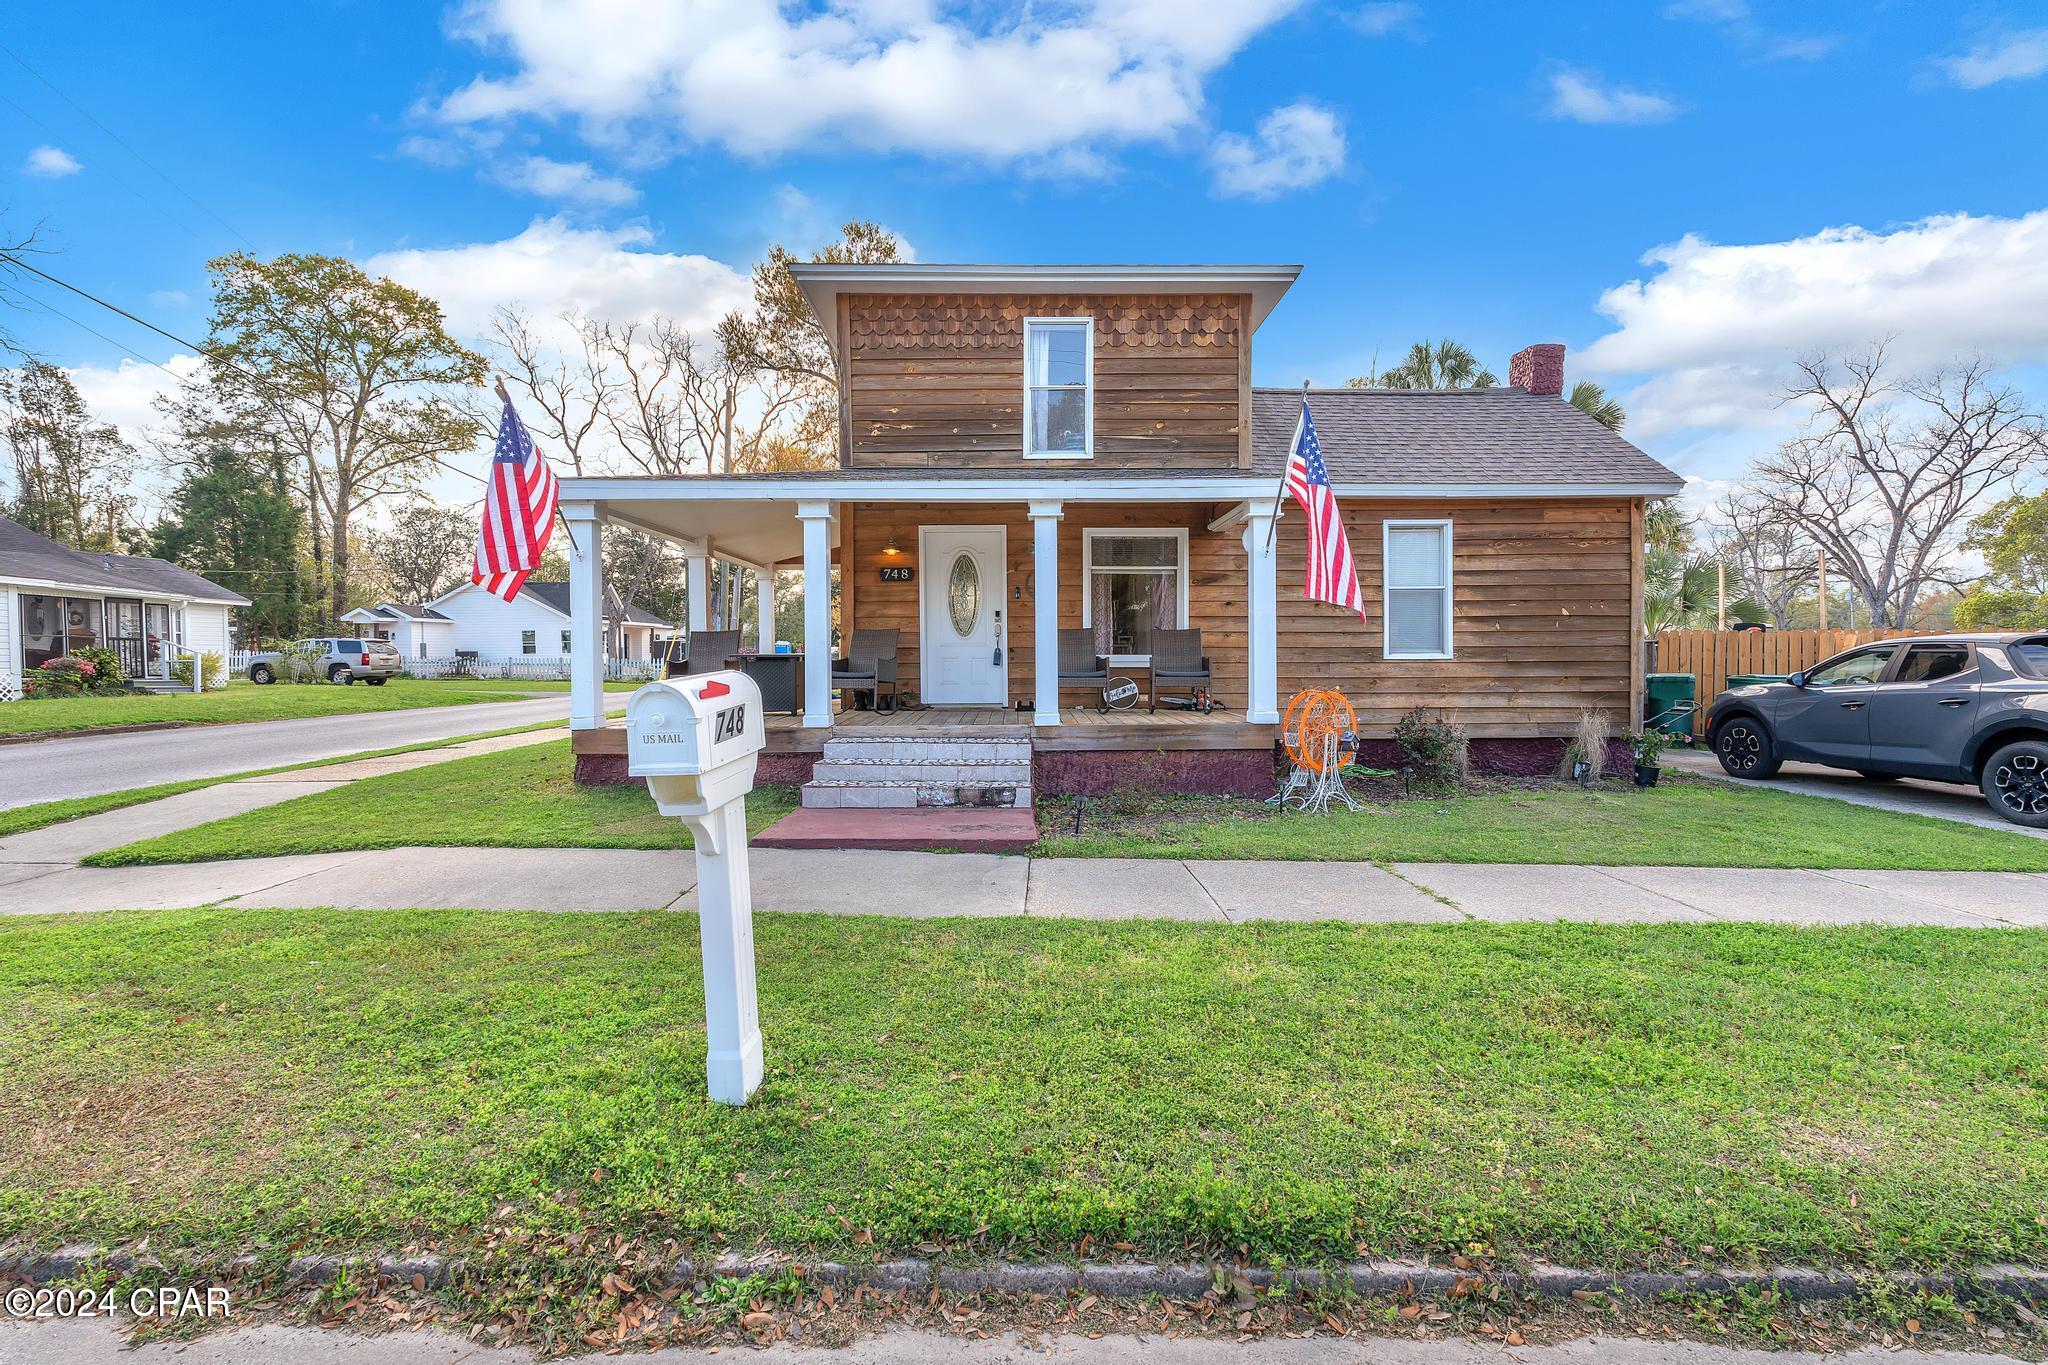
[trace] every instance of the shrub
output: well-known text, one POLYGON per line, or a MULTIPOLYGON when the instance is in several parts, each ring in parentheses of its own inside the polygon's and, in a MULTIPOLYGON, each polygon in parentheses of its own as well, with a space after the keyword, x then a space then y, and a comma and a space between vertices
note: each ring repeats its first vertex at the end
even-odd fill
POLYGON ((96 666, 87 660, 74 656, 63 656, 48 661, 27 673, 24 679, 24 689, 27 696, 34 698, 52 698, 82 695, 92 688, 97 672, 96 666))
POLYGON ((1398 720, 1395 727, 1395 738, 1405 766, 1412 769, 1416 781, 1426 786, 1455 787, 1462 786, 1469 776, 1469 743, 1463 728, 1422 707, 1416 707, 1398 720))
POLYGON ((1609 755, 1610 725, 1605 711, 1589 708, 1580 712, 1575 733, 1565 750, 1562 761, 1560 776, 1571 777, 1576 764, 1582 761, 1588 765, 1587 781, 1598 781, 1604 774, 1609 755))
POLYGON ((116 651, 100 647, 88 646, 75 651, 71 657, 92 664, 95 671, 88 690, 96 692, 121 690, 127 686, 128 680, 116 651))
MULTIPOLYGON (((204 690, 222 690, 228 685, 226 662, 222 655, 213 651, 201 651, 200 656, 204 690)), ((181 656, 169 668, 170 680, 189 688, 193 680, 191 656, 181 656)))
POLYGON ((1656 767, 1662 752, 1671 742, 1671 737, 1663 731, 1651 726, 1631 735, 1628 740, 1635 764, 1640 767, 1656 767))

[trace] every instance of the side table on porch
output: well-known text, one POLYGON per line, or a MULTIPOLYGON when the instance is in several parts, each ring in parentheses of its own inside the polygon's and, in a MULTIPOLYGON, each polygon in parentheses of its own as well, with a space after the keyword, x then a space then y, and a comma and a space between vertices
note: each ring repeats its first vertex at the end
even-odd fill
POLYGON ((739 656, 737 666, 751 678, 760 689, 764 713, 782 712, 794 715, 802 711, 802 654, 757 653, 739 656))

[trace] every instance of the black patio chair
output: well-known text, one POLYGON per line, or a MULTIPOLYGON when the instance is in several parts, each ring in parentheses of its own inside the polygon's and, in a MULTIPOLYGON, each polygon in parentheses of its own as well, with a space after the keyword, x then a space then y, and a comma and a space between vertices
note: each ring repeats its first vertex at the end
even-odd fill
POLYGON ((1150 711, 1156 712, 1161 686, 1187 687, 1191 694, 1212 682, 1210 660, 1202 651, 1200 629, 1155 629, 1152 633, 1150 711))
POLYGON ((688 676, 722 670, 727 667, 730 660, 739 653, 741 632, 737 630, 724 631, 700 631, 689 634, 687 654, 677 656, 674 643, 664 672, 667 677, 688 676))
POLYGON ((881 695, 886 688, 889 698, 888 713, 894 713, 898 708, 897 657, 899 630, 895 629, 853 630, 846 657, 833 661, 831 686, 853 694, 865 693, 869 699, 868 706, 882 712, 881 695))
POLYGON ((1109 707, 1100 697, 1109 677, 1106 657, 1097 652, 1093 630, 1085 628, 1058 630, 1058 680, 1060 687, 1083 686, 1094 688, 1097 694, 1099 709, 1106 712, 1109 707))

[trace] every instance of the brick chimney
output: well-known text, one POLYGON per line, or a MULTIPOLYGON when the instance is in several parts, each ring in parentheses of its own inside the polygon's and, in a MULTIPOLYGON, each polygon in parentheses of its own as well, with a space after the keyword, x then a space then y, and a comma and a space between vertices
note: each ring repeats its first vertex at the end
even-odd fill
POLYGON ((1532 395, 1547 396, 1562 396, 1565 348, 1562 344, 1542 343, 1527 347, 1512 356, 1509 365, 1509 383, 1532 395))

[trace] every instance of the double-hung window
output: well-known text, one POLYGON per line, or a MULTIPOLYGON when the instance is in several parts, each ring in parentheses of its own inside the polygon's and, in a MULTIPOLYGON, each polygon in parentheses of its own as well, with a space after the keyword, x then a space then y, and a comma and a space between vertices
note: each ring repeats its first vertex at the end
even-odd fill
POLYGON ((1024 337, 1025 367, 1024 454, 1025 458, 1089 458, 1092 454, 1092 318, 1027 318, 1024 337))
POLYGON ((1383 527, 1383 654, 1388 659, 1447 659, 1452 657, 1452 526, 1449 520, 1388 520, 1383 527))
POLYGON ((562 629, 560 633, 560 653, 566 656, 572 653, 571 639, 573 635, 569 629, 562 629))
POLYGON ((533 655, 537 653, 536 631, 532 630, 522 630, 521 635, 521 655, 533 655))

